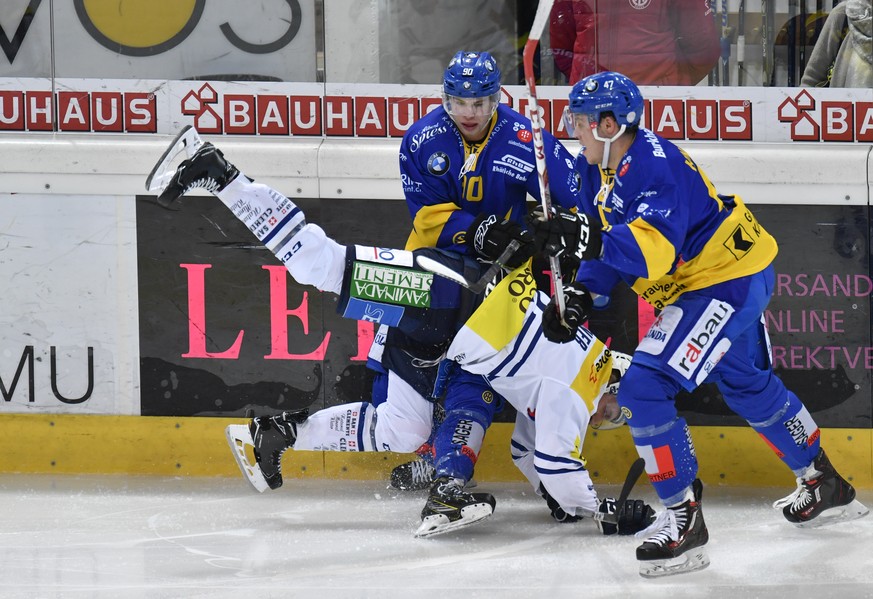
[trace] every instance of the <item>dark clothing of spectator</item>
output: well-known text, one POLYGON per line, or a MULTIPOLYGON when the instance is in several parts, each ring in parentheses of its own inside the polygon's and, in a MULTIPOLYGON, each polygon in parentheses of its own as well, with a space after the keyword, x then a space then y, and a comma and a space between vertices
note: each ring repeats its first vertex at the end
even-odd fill
POLYGON ((715 67, 720 56, 719 33, 707 0, 556 0, 550 19, 550 37, 556 65, 573 84, 586 76, 606 70, 621 72, 640 85, 696 85, 715 67))

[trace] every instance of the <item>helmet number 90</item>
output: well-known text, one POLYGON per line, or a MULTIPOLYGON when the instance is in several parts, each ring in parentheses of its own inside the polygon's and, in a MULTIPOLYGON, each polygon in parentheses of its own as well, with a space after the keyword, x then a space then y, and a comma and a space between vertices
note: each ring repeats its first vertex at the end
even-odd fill
POLYGON ((462 75, 465 76, 473 76, 474 72, 474 69, 470 67, 464 67, 462 71, 462 75))

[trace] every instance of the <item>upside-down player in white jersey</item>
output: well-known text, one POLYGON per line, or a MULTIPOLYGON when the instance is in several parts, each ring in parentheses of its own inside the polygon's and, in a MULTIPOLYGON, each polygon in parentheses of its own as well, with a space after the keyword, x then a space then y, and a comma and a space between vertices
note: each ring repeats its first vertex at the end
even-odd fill
MULTIPOLYGON (((476 379, 477 394, 483 377, 517 409, 518 417, 512 443, 514 461, 547 502, 555 515, 571 521, 600 512, 621 514, 617 527, 595 519, 603 534, 632 533, 645 527, 655 516, 642 500, 628 500, 625 506, 616 506, 614 499, 599 500, 580 451, 589 423, 621 424, 613 394, 604 394, 628 366, 630 358, 610 351, 586 329, 580 328, 575 343, 563 345, 545 340, 539 322, 550 297, 537 291, 529 262, 504 277, 484 299, 450 280, 425 271, 416 261, 423 257, 456 277, 480 278, 486 267, 472 258, 433 248, 408 251, 361 246, 344 246, 329 238, 319 226, 306 222, 301 210, 281 194, 244 176, 209 143, 200 145, 195 131, 182 133, 156 168, 160 180, 153 185, 154 171, 146 187, 162 192, 158 200, 165 206, 196 186, 212 191, 284 264, 297 282, 340 295, 337 311, 349 318, 363 318, 397 328, 414 340, 446 346, 447 393, 465 393, 465 380, 476 379), (173 173, 163 173, 179 144, 193 143, 199 149, 173 173)), ((279 416, 255 418, 250 425, 229 425, 227 437, 242 472, 258 491, 281 486, 280 458, 285 449, 351 451, 414 451, 430 432, 433 404, 393 370, 390 374, 387 401, 374 408, 366 402, 329 407, 309 416, 305 411, 287 412, 279 416), (245 447, 253 446, 255 459, 251 461, 245 447)), ((417 536, 429 536, 465 526, 491 515, 496 501, 488 493, 462 493, 448 503, 427 502, 417 536)), ((470 435, 485 433, 474 429, 472 419, 470 435)))

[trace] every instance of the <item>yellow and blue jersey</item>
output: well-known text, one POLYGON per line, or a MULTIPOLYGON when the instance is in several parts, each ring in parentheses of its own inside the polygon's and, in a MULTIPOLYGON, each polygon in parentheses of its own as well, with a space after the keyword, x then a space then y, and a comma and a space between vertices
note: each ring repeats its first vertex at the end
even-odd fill
POLYGON ((600 260, 584 262, 576 275, 592 292, 607 295, 619 278, 625 280, 644 300, 659 309, 674 302, 683 292, 698 290, 760 272, 772 262, 778 250, 776 241, 760 224, 739 197, 720 195, 703 171, 682 149, 648 130, 640 128, 633 142, 615 171, 605 171, 594 165, 588 165, 580 154, 576 165, 582 176, 582 209, 603 226, 603 253, 600 260))
MULTIPOLYGON (((486 135, 482 141, 474 144, 466 141, 443 108, 439 107, 413 124, 402 139, 399 156, 401 179, 408 207, 413 220, 413 230, 406 244, 408 251, 424 247, 436 247, 466 253, 465 233, 475 218, 482 213, 492 214, 524 225, 528 193, 539 201, 540 195, 530 120, 505 105, 500 105, 492 118, 486 135)), ((573 156, 549 133, 544 131, 544 147, 552 201, 568 209, 576 208, 578 199, 578 176, 573 167, 573 156)))

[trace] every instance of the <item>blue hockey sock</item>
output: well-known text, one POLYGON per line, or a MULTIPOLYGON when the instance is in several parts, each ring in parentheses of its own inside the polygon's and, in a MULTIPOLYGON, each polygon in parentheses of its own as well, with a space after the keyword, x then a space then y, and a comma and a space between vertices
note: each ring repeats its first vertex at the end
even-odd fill
POLYGON ((475 464, 482 446, 485 430, 490 423, 486 422, 483 414, 470 410, 452 410, 447 413, 444 421, 438 428, 433 442, 434 450, 434 463, 436 470, 435 477, 448 476, 468 481, 472 478, 475 464))
POLYGON ((686 489, 690 487, 697 475, 698 465, 696 454, 686 421, 680 417, 665 425, 658 427, 647 427, 643 429, 632 428, 631 432, 639 455, 646 460, 645 470, 658 495, 666 506, 677 504, 683 500, 686 489))
POLYGON ((808 410, 792 392, 788 391, 788 398, 780 410, 767 420, 762 422, 748 422, 752 427, 796 475, 800 476, 818 455, 820 447, 820 430, 808 410))

